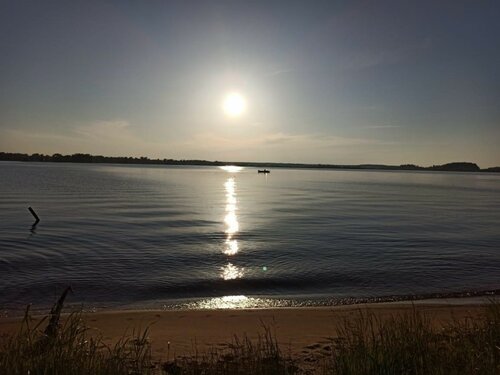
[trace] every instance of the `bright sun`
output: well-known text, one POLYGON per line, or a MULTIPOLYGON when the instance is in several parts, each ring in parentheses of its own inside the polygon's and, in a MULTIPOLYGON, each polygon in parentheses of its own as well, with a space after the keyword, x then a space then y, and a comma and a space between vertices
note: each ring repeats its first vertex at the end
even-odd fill
POLYGON ((226 95, 223 102, 223 109, 226 115, 233 117, 238 117, 242 115, 245 111, 246 107, 246 103, 245 98, 241 95, 237 93, 231 93, 226 95))

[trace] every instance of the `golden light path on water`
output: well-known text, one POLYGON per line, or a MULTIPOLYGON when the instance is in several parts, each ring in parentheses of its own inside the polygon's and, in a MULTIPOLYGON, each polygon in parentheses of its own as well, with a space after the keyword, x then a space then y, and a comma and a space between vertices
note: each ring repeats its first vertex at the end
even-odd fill
POLYGON ((226 205, 225 209, 226 213, 224 220, 226 227, 225 234, 226 232, 226 238, 225 242, 226 246, 224 253, 227 255, 235 255, 238 251, 238 243, 236 239, 233 239, 233 236, 237 233, 239 229, 239 225, 236 214, 237 206, 237 202, 235 194, 235 183, 234 178, 230 178, 224 183, 226 194, 226 205))
MULTIPOLYGON (((234 238, 239 230, 239 224, 236 212, 237 212, 236 182, 234 177, 230 177, 225 181, 224 185, 226 200, 224 222, 226 226, 225 233, 226 235, 223 253, 228 256, 233 256, 237 254, 239 250, 238 241, 234 238)), ((244 275, 244 269, 229 262, 221 268, 221 272, 220 276, 225 280, 230 280, 240 278, 244 275)), ((220 168, 225 171, 233 174, 237 173, 243 169, 242 167, 232 166, 224 166, 220 168)))
POLYGON ((249 297, 244 295, 229 295, 220 297, 206 298, 199 300, 170 305, 163 305, 163 310, 180 309, 191 309, 195 310, 204 309, 257 309, 266 308, 289 307, 295 307, 314 306, 308 301, 302 302, 284 298, 249 297))
POLYGON ((191 303, 187 305, 187 308, 192 309, 238 309, 261 308, 284 307, 289 305, 286 300, 251 297, 249 297, 242 295, 232 295, 228 296, 211 298, 191 303))

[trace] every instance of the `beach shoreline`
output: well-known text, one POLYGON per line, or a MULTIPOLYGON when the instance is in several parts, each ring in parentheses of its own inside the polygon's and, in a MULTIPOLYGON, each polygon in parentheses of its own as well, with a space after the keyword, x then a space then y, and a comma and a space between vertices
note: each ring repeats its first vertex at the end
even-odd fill
MULTIPOLYGON (((480 290, 468 290, 456 292, 449 292, 401 295, 389 295, 373 297, 341 297, 309 296, 305 295, 291 296, 233 295, 214 297, 180 298, 147 300, 127 303, 76 302, 69 296, 65 303, 66 310, 74 311, 78 310, 87 313, 110 311, 165 311, 235 309, 265 309, 298 308, 328 308, 342 306, 350 306, 380 304, 390 303, 395 304, 485 304, 492 300, 500 300, 500 289, 495 288, 480 290)), ((0 318, 15 317, 23 316, 28 303, 22 305, 18 303, 14 306, 10 303, 0 307, 0 318)), ((43 304, 29 303, 31 315, 43 315, 48 313, 56 301, 55 296, 52 301, 47 300, 43 304)))

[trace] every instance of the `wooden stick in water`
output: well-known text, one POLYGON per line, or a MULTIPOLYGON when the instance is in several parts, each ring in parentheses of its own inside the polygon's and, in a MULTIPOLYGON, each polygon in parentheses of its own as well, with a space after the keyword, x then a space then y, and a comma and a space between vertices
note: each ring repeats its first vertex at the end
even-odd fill
POLYGON ((33 207, 28 207, 28 209, 30 212, 34 217, 36 221, 35 220, 35 224, 39 222, 40 220, 38 216, 32 208, 33 207))

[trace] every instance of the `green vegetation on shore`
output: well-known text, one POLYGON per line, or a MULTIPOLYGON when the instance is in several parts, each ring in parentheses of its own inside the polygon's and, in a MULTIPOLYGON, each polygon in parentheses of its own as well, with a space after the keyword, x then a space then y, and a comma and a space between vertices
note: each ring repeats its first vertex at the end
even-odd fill
POLYGON ((113 157, 78 153, 70 155, 54 154, 52 155, 36 154, 10 153, 0 152, 0 161, 50 162, 94 163, 138 164, 167 165, 187 165, 210 166, 234 165, 248 167, 289 168, 341 169, 383 170, 420 170, 443 171, 478 172, 500 172, 500 167, 496 167, 481 169, 477 164, 469 162, 456 162, 439 165, 435 165, 428 167, 423 167, 412 164, 406 164, 395 166, 376 164, 347 165, 323 164, 285 163, 263 162, 245 162, 223 161, 191 160, 159 159, 150 159, 146 157, 113 157))
POLYGON ((235 338, 227 348, 187 358, 170 358, 170 353, 165 353, 162 360, 153 359, 147 330, 126 335, 113 346, 106 345, 101 337, 87 328, 79 313, 70 314, 61 325, 54 317, 54 308, 48 326, 43 331, 42 326, 48 319, 43 319, 34 324, 28 308, 18 334, 0 337, 0 374, 110 374, 228 374, 389 374, 500 374, 500 306, 492 302, 482 316, 460 321, 454 321, 443 327, 433 326, 426 316, 414 309, 409 313, 381 321, 375 315, 360 312, 358 316, 344 321, 339 331, 334 333, 327 351, 314 365, 301 362, 278 345, 275 335, 265 326, 258 341, 235 338))

